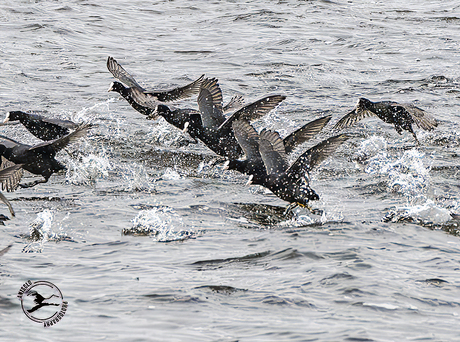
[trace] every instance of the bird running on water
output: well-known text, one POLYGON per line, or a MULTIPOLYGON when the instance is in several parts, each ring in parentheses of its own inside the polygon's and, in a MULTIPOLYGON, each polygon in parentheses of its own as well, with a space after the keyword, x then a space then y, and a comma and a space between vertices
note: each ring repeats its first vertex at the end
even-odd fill
POLYGON ((74 131, 58 139, 33 145, 23 144, 6 137, 0 136, 0 155, 12 162, 16 164, 23 164, 22 168, 34 174, 43 176, 44 180, 39 180, 26 184, 18 184, 24 188, 31 187, 41 183, 46 183, 52 174, 61 170, 66 170, 65 166, 55 159, 56 153, 71 143, 84 136, 92 125, 87 123, 81 125, 74 131))
MULTIPOLYGON (((224 166, 225 169, 232 169, 251 176, 250 181, 253 184, 260 184, 265 178, 267 174, 262 158, 259 151, 258 135, 254 127, 244 120, 236 120, 232 125, 235 136, 238 142, 244 151, 246 158, 241 160, 235 160, 231 159, 226 162, 224 166)), ((330 115, 311 121, 282 139, 284 145, 285 153, 289 154, 299 145, 309 140, 319 133, 330 120, 330 115)))
POLYGON ((238 129, 243 133, 238 133, 239 139, 247 157, 255 165, 259 165, 260 161, 258 159, 262 159, 265 170, 261 170, 258 166, 253 169, 252 181, 269 189, 278 197, 290 203, 289 210, 299 205, 307 208, 312 211, 308 205, 309 201, 319 199, 317 193, 310 187, 309 178, 309 172, 323 161, 331 154, 345 141, 351 136, 343 134, 326 139, 308 150, 298 157, 296 161, 290 165, 287 158, 286 150, 286 144, 281 138, 278 132, 264 129, 259 134, 246 122, 239 122, 242 126, 238 129))

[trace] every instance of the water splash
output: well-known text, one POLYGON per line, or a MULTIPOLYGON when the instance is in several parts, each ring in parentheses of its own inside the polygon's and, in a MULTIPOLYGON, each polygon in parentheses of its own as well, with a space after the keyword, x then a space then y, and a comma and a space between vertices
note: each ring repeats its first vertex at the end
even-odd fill
POLYGON ((66 233, 62 232, 56 233, 52 230, 52 226, 54 219, 54 215, 49 209, 45 209, 45 210, 37 214, 37 218, 30 224, 29 229, 29 239, 33 241, 27 245, 23 249, 23 253, 31 253, 35 252, 42 253, 45 243, 49 241, 54 241, 56 242, 69 239, 66 233))
POLYGON ((386 157, 386 152, 388 145, 386 141, 383 137, 379 136, 373 136, 361 142, 358 148, 353 157, 353 159, 360 162, 364 162, 370 158, 379 156, 382 157, 386 157))
POLYGON ((66 163, 67 168, 66 175, 66 182, 70 184, 77 185, 88 185, 93 184, 96 180, 101 178, 105 178, 109 176, 109 171, 111 171, 113 167, 109 159, 102 155, 98 155, 91 153, 87 155, 80 156, 79 160, 73 159, 69 159, 66 163))
POLYGON ((397 192, 407 197, 410 202, 414 202, 420 200, 425 201, 427 190, 430 184, 430 167, 424 165, 426 159, 424 153, 414 149, 412 150, 404 151, 403 155, 399 157, 390 156, 386 151, 382 151, 375 156, 369 159, 365 172, 372 175, 378 174, 388 176, 388 180, 387 187, 393 192, 397 192))
POLYGON ((296 208, 293 213, 293 217, 288 220, 284 221, 279 224, 280 227, 299 227, 316 226, 323 225, 327 223, 332 223, 339 222, 343 221, 343 214, 335 212, 328 212, 321 210, 315 210, 315 214, 308 212, 307 214, 306 209, 300 208, 296 208))
POLYGON ((450 211, 437 205, 437 204, 430 200, 427 200, 426 204, 408 207, 397 207, 391 210, 385 216, 381 221, 388 222, 414 222, 419 224, 426 225, 431 224, 440 225, 452 220, 452 217, 450 211))
POLYGON ((129 229, 124 229, 122 233, 125 235, 144 235, 151 236, 158 242, 166 242, 181 241, 196 237, 195 232, 191 229, 186 230, 186 226, 182 219, 172 208, 164 207, 155 207, 149 210, 143 210, 132 220, 133 226, 129 229))
POLYGON ((192 138, 188 136, 188 134, 182 132, 161 118, 162 119, 157 120, 156 125, 152 126, 150 131, 147 136, 153 141, 161 145, 168 146, 179 147, 186 146, 192 142, 192 138))
POLYGON ((71 120, 75 122, 80 122, 87 121, 91 121, 98 117, 99 109, 101 108, 105 109, 105 112, 110 112, 110 103, 115 102, 117 98, 110 98, 105 101, 97 103, 90 107, 85 107, 83 108, 79 111, 73 114, 71 114, 71 120))
POLYGON ((166 180, 178 180, 182 178, 180 174, 176 169, 170 168, 166 168, 162 176, 161 175, 161 179, 166 180))

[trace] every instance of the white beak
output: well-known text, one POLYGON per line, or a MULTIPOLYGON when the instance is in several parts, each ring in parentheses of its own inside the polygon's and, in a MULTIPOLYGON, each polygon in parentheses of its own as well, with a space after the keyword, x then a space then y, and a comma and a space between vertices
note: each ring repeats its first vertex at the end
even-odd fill
POLYGON ((191 122, 186 122, 184 125, 183 133, 185 133, 183 134, 187 133, 188 127, 190 123, 191 122))

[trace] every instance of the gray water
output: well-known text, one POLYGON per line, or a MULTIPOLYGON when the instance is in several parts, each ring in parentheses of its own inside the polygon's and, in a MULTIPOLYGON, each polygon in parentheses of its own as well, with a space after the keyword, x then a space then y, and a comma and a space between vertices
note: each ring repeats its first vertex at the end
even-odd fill
MULTIPOLYGON (((0 97, 4 114, 11 110, 38 111, 47 115, 98 124, 86 138, 57 155, 69 167, 67 173, 52 176, 48 183, 6 194, 18 214, 0 227, 0 249, 12 243, 12 249, 0 258, 0 341, 41 341, 452 341, 459 340, 460 284, 460 256, 458 223, 449 214, 460 212, 458 188, 460 73, 459 69, 460 7, 457 1, 170 1, 121 1, 83 0, 49 1, 3 0, 0 5, 0 97), (106 93, 113 78, 105 66, 107 56, 113 56, 145 86, 160 88, 182 85, 204 74, 218 78, 226 101, 238 93, 249 102, 277 92, 288 96, 281 106, 255 125, 276 129, 284 136, 304 123, 330 113, 334 118, 315 142, 331 135, 331 126, 352 108, 359 97, 413 103, 431 113, 441 123, 434 132, 416 131, 422 146, 416 146, 410 133, 397 134, 391 126, 376 119, 366 119, 347 131, 358 133, 312 174, 311 185, 322 198, 312 206, 325 212, 321 216, 297 209, 293 215, 282 215, 287 204, 262 188, 245 185, 247 177, 209 165, 216 157, 202 145, 187 144, 188 138, 162 121, 148 121, 114 93, 106 93), (16 294, 28 279, 50 281, 59 287, 69 305, 63 320, 47 329, 25 317, 16 294)), ((2 128, 0 133, 27 143, 39 142, 20 126, 2 128)), ((177 106, 197 108, 193 98, 177 106)), ((299 147, 292 159, 312 145, 299 147)), ((9 215, 5 205, 0 212, 9 215)))

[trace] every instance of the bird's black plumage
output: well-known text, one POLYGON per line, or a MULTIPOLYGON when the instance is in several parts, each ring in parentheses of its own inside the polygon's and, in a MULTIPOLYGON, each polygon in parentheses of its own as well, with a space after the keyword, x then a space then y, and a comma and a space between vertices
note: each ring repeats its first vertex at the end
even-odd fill
POLYGON ((191 137, 200 140, 209 148, 217 154, 224 157, 232 159, 238 159, 244 154, 234 135, 232 127, 233 122, 238 119, 252 121, 259 119, 280 104, 286 97, 282 95, 276 95, 268 96, 249 104, 242 106, 238 98, 234 98, 224 107, 222 103, 222 93, 216 78, 209 79, 207 78, 202 81, 198 101, 199 111, 181 109, 173 110, 164 105, 156 105, 156 113, 162 116, 168 121, 181 129, 185 128, 191 137), (234 108, 238 108, 230 116, 225 116, 224 114, 234 108), (188 122, 183 122, 184 118, 188 118, 188 122), (181 122, 180 127, 176 122, 181 122))
POLYGON ((423 110, 411 104, 401 104, 389 101, 373 102, 364 98, 360 98, 357 103, 354 109, 337 122, 333 129, 339 130, 351 126, 358 121, 366 117, 375 116, 379 117, 381 120, 387 123, 393 124, 397 132, 401 134, 403 130, 409 131, 414 137, 417 143, 419 143, 412 125, 415 124, 420 128, 427 131, 433 130, 438 124, 434 118, 423 110))
POLYGON ((309 201, 320 199, 314 190, 310 187, 308 174, 314 167, 318 165, 339 147, 349 136, 345 134, 340 135, 329 138, 319 143, 302 154, 293 164, 289 165, 286 152, 286 142, 280 138, 279 133, 269 130, 263 129, 259 135, 247 122, 239 122, 234 125, 237 131, 238 140, 241 144, 251 165, 246 167, 245 172, 252 172, 252 183, 258 184, 267 188, 280 198, 293 204, 307 205, 309 201), (260 158, 262 161, 265 169, 261 171, 260 164, 260 158))
POLYGON ((66 169, 64 165, 55 159, 56 153, 68 145, 86 134, 91 125, 89 124, 82 124, 74 131, 58 139, 31 146, 32 145, 23 144, 6 137, 0 137, 0 155, 12 162, 16 164, 22 164, 22 168, 33 174, 44 176, 44 180, 36 181, 26 185, 19 185, 23 187, 29 187, 41 183, 47 182, 51 175, 56 172, 66 169))
POLYGON ((115 91, 125 98, 132 107, 139 112, 144 115, 152 117, 155 109, 155 105, 159 103, 164 103, 176 101, 186 98, 198 93, 200 90, 200 85, 205 75, 203 75, 193 82, 185 86, 163 91, 147 90, 140 86, 136 81, 133 76, 128 73, 115 59, 109 56, 107 60, 107 67, 114 77, 118 79, 120 82, 116 81, 111 84, 108 91, 115 91), (122 83, 127 84, 126 88, 122 83))
MULTIPOLYGON (((242 160, 229 159, 225 164, 226 168, 235 170, 248 175, 252 175, 252 184, 261 184, 267 175, 263 161, 259 151, 259 138, 255 129, 245 120, 236 120, 233 124, 233 130, 236 138, 245 153, 246 158, 242 160)), ((329 115, 310 122, 306 124, 283 139, 285 153, 289 154, 293 151, 295 147, 309 140, 319 133, 330 120, 331 116, 329 115)))
POLYGON ((70 133, 70 130, 75 129, 78 125, 72 121, 46 117, 38 114, 27 113, 20 111, 10 111, 7 115, 3 123, 18 121, 31 133, 38 138, 45 141, 55 140, 70 133))
POLYGON ((282 141, 278 133, 267 130, 263 130, 260 134, 259 139, 259 150, 265 165, 268 176, 265 179, 262 185, 272 191, 275 195, 284 200, 291 203, 307 206, 309 201, 320 199, 314 190, 310 187, 308 174, 314 167, 318 165, 331 154, 345 141, 350 137, 346 133, 326 139, 305 152, 291 165, 288 164, 282 141))

